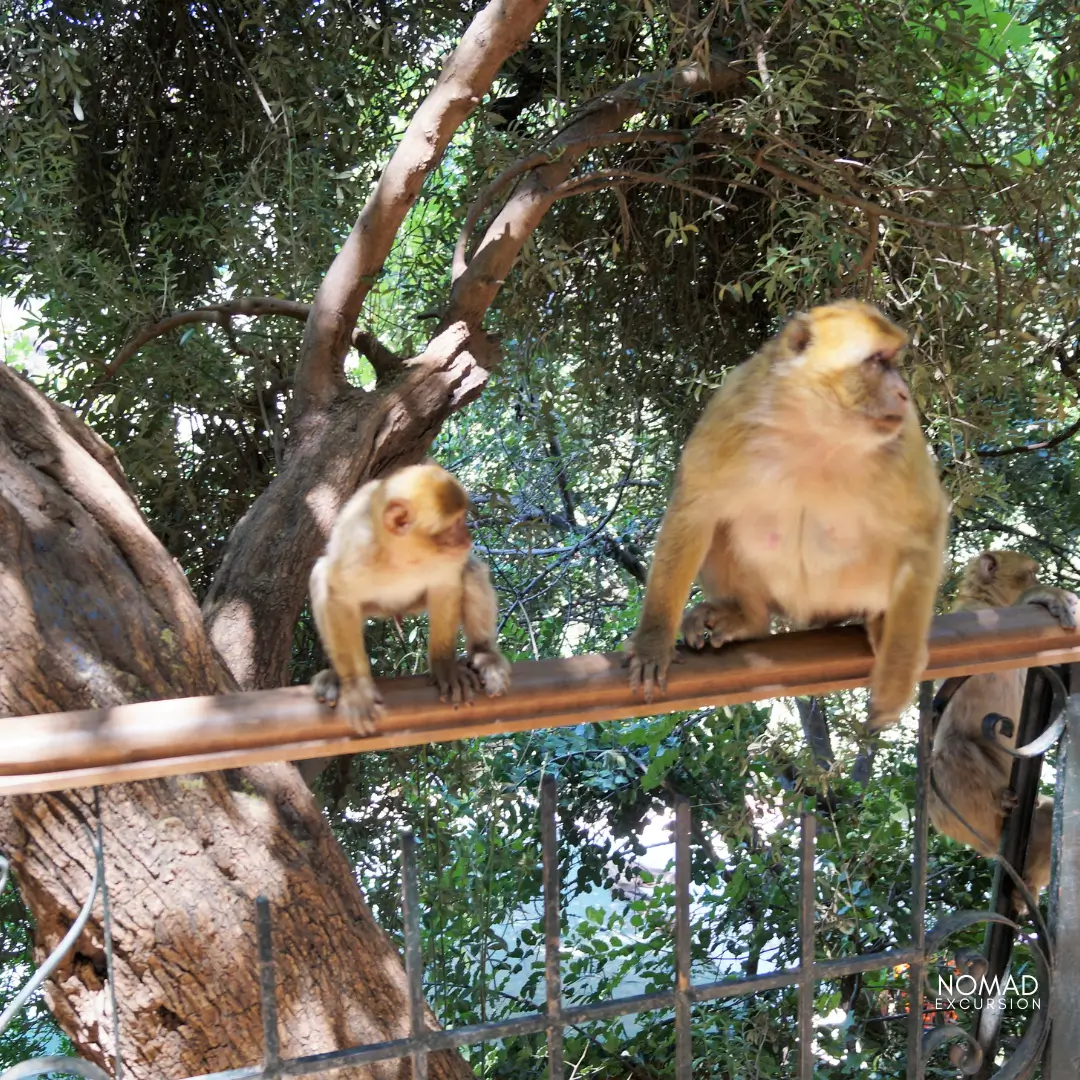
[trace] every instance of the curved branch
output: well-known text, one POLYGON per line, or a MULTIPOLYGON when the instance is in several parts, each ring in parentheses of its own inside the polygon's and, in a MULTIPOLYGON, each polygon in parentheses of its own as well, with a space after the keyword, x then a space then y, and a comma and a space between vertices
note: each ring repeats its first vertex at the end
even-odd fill
POLYGON ((1077 420, 1054 436, 1041 442, 997 449, 975 451, 979 458, 1001 457, 1013 454, 1032 452, 1052 448, 1068 440, 1080 430, 1080 420, 1077 420))
MULTIPOLYGON (((307 321, 312 306, 301 302, 269 297, 245 297, 175 314, 146 327, 127 341, 104 368, 102 377, 89 388, 83 407, 84 411, 100 394, 110 378, 146 344, 182 326, 197 324, 217 324, 226 331, 236 351, 250 354, 235 343, 230 322, 236 316, 253 317, 276 315, 307 321)), ((396 375, 405 366, 402 358, 382 344, 372 332, 355 329, 349 343, 370 361, 380 380, 396 375)))
POLYGON ((471 326, 478 326, 520 253, 521 247, 557 199, 554 190, 569 179, 572 170, 593 137, 618 130, 625 122, 648 107, 650 88, 678 92, 687 97, 706 92, 721 92, 733 89, 745 78, 742 72, 717 58, 707 67, 699 61, 632 81, 611 92, 597 96, 552 142, 549 164, 537 166, 516 188, 488 228, 474 256, 452 286, 450 301, 444 322, 463 320, 471 326))
POLYGON ((471 205, 455 246, 452 268, 452 281, 456 281, 466 269, 468 241, 480 217, 498 194, 523 173, 552 163, 569 150, 581 155, 590 150, 605 146, 646 141, 657 142, 682 143, 689 141, 689 136, 682 132, 643 129, 635 132, 608 132, 569 141, 551 150, 537 151, 511 164, 483 188, 471 205))
POLYGON ((820 185, 797 175, 765 159, 763 149, 752 159, 755 165, 795 186, 833 202, 859 209, 886 219, 914 225, 920 227, 960 232, 970 232, 988 234, 1000 232, 1005 226, 993 225, 962 225, 925 219, 888 209, 875 202, 847 194, 831 191, 820 185))
POLYGON ((600 170, 568 180, 551 190, 555 200, 623 184, 656 183, 675 188, 700 197, 723 208, 732 208, 732 204, 696 186, 675 179, 665 174, 650 173, 627 169, 600 170))
POLYGON ((127 341, 104 368, 101 383, 110 378, 147 343, 181 326, 200 323, 218 323, 236 316, 282 315, 306 320, 310 309, 309 305, 287 300, 264 297, 246 297, 172 315, 145 328, 127 341))

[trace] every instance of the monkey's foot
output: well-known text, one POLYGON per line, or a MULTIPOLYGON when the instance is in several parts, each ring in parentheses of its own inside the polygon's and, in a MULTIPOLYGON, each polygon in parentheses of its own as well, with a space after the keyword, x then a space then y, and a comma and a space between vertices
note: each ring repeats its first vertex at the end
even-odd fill
POLYGON ((1019 803, 1019 799, 1015 791, 1010 787, 1004 787, 999 794, 999 806, 1003 812, 1009 812, 1017 807, 1019 803))
POLYGON ((311 685, 317 700, 331 707, 336 706, 338 700, 340 685, 337 673, 330 667, 317 673, 312 681, 311 685))
POLYGON ((510 664, 502 654, 495 649, 484 648, 475 650, 469 658, 469 664, 479 675, 488 696, 497 697, 505 693, 510 684, 510 664))
POLYGON ((455 656, 431 661, 431 678, 438 690, 440 702, 449 702, 456 708, 463 704, 472 704, 476 692, 481 686, 481 674, 466 661, 455 656))
POLYGON ((741 607, 735 601, 723 601, 719 602, 703 601, 695 605, 685 613, 680 627, 687 647, 697 650, 703 649, 707 641, 714 648, 719 648, 728 642, 767 633, 767 628, 751 627, 741 607))
POLYGON ((340 686, 337 697, 337 711, 344 722, 356 733, 362 735, 370 735, 375 733, 376 727, 375 721, 384 714, 383 700, 371 678, 357 678, 343 681, 340 686))

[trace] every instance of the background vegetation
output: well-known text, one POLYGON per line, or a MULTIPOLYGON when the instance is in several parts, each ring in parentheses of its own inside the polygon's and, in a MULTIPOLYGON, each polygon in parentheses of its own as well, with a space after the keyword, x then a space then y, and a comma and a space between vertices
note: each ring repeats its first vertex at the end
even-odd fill
MULTIPOLYGON (((679 447, 710 389, 792 310, 839 294, 871 297, 914 332, 908 373, 956 509, 951 552, 958 560, 989 544, 1020 547, 1042 560, 1046 579, 1074 587, 1080 575, 1073 539, 1080 514, 1074 434, 1080 424, 1077 65, 1080 30, 1060 3, 763 1, 672 10, 641 0, 560 2, 460 134, 408 219, 363 317, 385 344, 413 356, 447 296, 452 250, 471 199, 504 166, 539 145, 591 95, 689 56, 728 54, 748 75, 739 93, 684 105, 701 141, 596 150, 594 169, 665 174, 669 184, 631 184, 560 201, 534 235, 489 320, 507 355, 481 399, 443 428, 434 455, 466 481, 475 504, 476 537, 501 593, 504 649, 518 659, 615 648, 635 624, 644 573, 679 447)), ((266 318, 183 328, 115 365, 117 350, 143 326, 173 313, 245 295, 309 300, 399 134, 470 16, 456 3, 167 5, 156 0, 110 0, 95 6, 3 0, 0 4, 0 289, 30 312, 5 355, 116 447, 149 522, 203 596, 231 528, 281 465, 301 322, 266 318)), ((842 955, 906 941, 913 765, 911 726, 898 730, 867 791, 848 780, 863 703, 848 694, 826 702, 836 758, 826 770, 811 759, 794 708, 734 708, 336 760, 319 780, 320 796, 382 925, 397 928, 396 826, 410 824, 421 839, 429 1000, 446 1025, 511 1014, 541 995, 536 792, 542 773, 558 775, 568 924, 567 997, 579 1000, 670 985, 670 879, 651 865, 641 837, 658 837, 676 792, 695 804, 695 963, 701 974, 762 970, 797 960, 795 823, 807 792, 820 797, 819 955, 842 955)), ((897 1076, 902 1006, 887 976, 819 986, 821 1076, 897 1076)), ((715 1077, 789 1076, 794 1010, 792 996, 773 993, 698 1010, 695 1045, 715 1077)), ((671 1071, 669 1018, 650 1016, 571 1033, 567 1056, 580 1076, 662 1076, 671 1071)), ((932 841, 930 912, 981 905, 990 877, 984 861, 938 837, 932 841)), ((425 627, 371 628, 372 657, 381 673, 413 671, 423 662, 425 627)), ((471 1058, 483 1077, 534 1076, 537 1043, 480 1047, 471 1058)), ((1 911, 5 987, 26 969, 26 915, 11 890, 1 911)), ((40 1015, 0 1043, 5 1064, 56 1042, 57 1034, 40 1015)), ((294 679, 306 679, 323 660, 306 615, 295 632, 294 679)), ((350 377, 366 385, 374 372, 358 357, 350 377)))

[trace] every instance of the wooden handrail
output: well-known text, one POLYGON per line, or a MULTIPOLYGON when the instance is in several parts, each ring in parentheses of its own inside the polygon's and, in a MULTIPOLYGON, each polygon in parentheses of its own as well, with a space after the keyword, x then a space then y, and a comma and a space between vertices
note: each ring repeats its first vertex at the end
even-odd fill
MULTIPOLYGON (((378 680, 388 710, 375 736, 354 738, 330 710, 316 703, 307 687, 148 702, 101 709, 11 718, 0 721, 0 795, 44 791, 222 769, 277 760, 292 760, 661 713, 852 688, 866 683, 873 658, 861 628, 849 626, 777 635, 698 654, 683 653, 684 662, 672 666, 667 696, 649 705, 629 692, 622 654, 595 654, 514 664, 512 691, 498 699, 479 698, 474 705, 457 709, 438 703, 433 687, 422 676, 378 680)), ((1080 660, 1080 633, 1063 630, 1043 608, 1027 606, 947 615, 936 618, 931 633, 928 678, 1080 660)))

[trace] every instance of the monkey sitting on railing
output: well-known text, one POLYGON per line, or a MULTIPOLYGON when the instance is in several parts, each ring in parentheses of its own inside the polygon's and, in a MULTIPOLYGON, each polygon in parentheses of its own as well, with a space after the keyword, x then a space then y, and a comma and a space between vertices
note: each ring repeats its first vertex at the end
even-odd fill
POLYGON ((424 462, 362 485, 344 506, 331 531, 326 553, 315 562, 309 582, 314 619, 332 666, 317 675, 312 684, 318 699, 334 707, 357 734, 371 734, 384 706, 373 681, 364 642, 365 619, 397 617, 426 610, 429 615, 429 670, 442 700, 457 706, 470 701, 481 686, 490 697, 502 694, 510 684, 510 665, 496 647, 497 600, 486 565, 471 554, 471 536, 465 518, 468 502, 466 492, 453 476, 433 462, 424 462), (456 653, 458 631, 464 625, 468 657, 460 660, 456 653))
MULTIPOLYGON (((1027 676, 1026 668, 967 676, 960 682, 944 706, 934 737, 928 805, 933 826, 940 832, 990 857, 998 853, 1005 815, 1016 803, 1010 780, 1016 735, 1014 724, 998 724, 988 733, 984 722, 989 718, 1018 720, 1027 676)), ((965 611, 1032 603, 1046 607, 1065 629, 1076 630, 1079 599, 1071 592, 1037 582, 1038 562, 1014 551, 996 550, 979 553, 965 568, 952 611, 965 611)), ((1035 899, 1049 881, 1053 801, 1044 797, 1039 800, 1033 816, 1024 874, 1025 883, 1035 899)))

